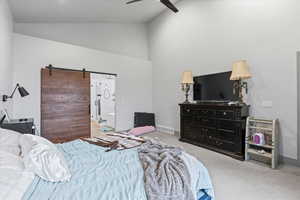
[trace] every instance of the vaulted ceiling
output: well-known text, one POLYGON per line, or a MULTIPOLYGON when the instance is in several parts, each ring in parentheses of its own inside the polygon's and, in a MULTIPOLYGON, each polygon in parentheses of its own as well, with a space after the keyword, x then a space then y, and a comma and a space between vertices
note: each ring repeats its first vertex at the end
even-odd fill
MULTIPOLYGON (((167 8, 157 0, 147 0, 126 6, 126 0, 9 0, 14 18, 16 22, 105 22, 103 21, 113 22, 132 23, 130 22, 141 23, 146 22, 158 15, 167 8)), ((180 0, 170 0, 174 3, 178 2, 180 0)))

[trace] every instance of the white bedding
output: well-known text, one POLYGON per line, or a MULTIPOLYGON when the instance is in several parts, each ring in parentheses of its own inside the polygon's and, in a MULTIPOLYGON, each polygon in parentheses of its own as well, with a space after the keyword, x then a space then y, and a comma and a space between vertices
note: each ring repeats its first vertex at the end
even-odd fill
MULTIPOLYGON (((123 151, 115 151, 105 152, 105 148, 102 148, 95 145, 91 145, 80 140, 74 141, 58 145, 58 149, 63 152, 73 176, 69 182, 59 183, 51 183, 36 177, 24 196, 23 200, 43 199, 62 200, 74 199, 87 200, 147 200, 144 187, 144 172, 139 159, 137 149, 130 149, 123 151)), ((204 189, 212 197, 211 200, 214 200, 213 190, 210 178, 207 169, 197 159, 185 153, 181 155, 188 167, 192 178, 191 184, 195 200, 199 197, 204 197, 200 190, 204 189)))
POLYGON ((20 155, 19 140, 21 134, 17 133, 17 132, 0 128, 0 151, 3 151, 11 153, 17 156, 20 155))
MULTIPOLYGON (((36 177, 34 172, 29 171, 30 168, 26 168, 23 161, 30 155, 35 150, 34 146, 42 145, 45 141, 35 141, 35 143, 30 143, 20 140, 21 142, 17 144, 19 145, 23 143, 24 148, 23 149, 23 160, 21 156, 12 154, 15 151, 0 151, 0 200, 21 200, 25 196, 30 198, 27 199, 32 199, 29 191, 36 186, 32 185, 36 177), (31 145, 33 145, 29 153, 28 151, 31 145)), ((185 153, 181 156, 186 163, 192 176, 192 188, 195 193, 194 194, 195 200, 202 194, 196 193, 201 189, 207 189, 208 195, 214 196, 210 179, 206 168, 197 160, 193 157, 185 153)), ((94 151, 98 151, 102 150, 100 148, 92 145, 88 145, 80 141, 74 141, 74 142, 65 144, 60 146, 62 148, 64 145, 65 147, 79 143, 83 146, 85 144, 84 148, 80 148, 81 155, 77 155, 81 158, 85 158, 90 154, 85 151, 90 148, 94 151)), ((38 156, 36 162, 40 159, 39 164, 47 165, 52 163, 52 159, 46 159, 46 162, 40 162, 41 160, 45 161, 45 156, 38 156)), ((42 183, 38 186, 44 189, 54 185, 47 181, 42 183)), ((46 194, 43 190, 39 190, 32 194, 43 198, 46 194)), ((0 143, 2 138, 2 144, 5 143, 4 137, 6 138, 13 133, 0 134, 0 143)), ((75 187, 77 192, 78 187, 74 183, 71 182, 65 185, 69 187, 65 190, 71 192, 70 187, 73 183, 75 187)), ((12 139, 10 143, 14 146, 17 141, 15 137, 17 135, 14 135, 8 139, 12 139)), ((48 149, 43 149, 39 155, 46 155, 45 152, 48 152, 48 149)), ((68 193, 62 192, 64 193, 57 193, 58 196, 68 193)), ((98 185, 103 182, 103 180, 97 182, 98 185)), ((103 154, 96 154, 97 158, 103 154)), ((86 183, 91 184, 91 179, 86 183)), ((48 195, 54 195, 51 191, 48 195)), ((87 195, 84 191, 81 195, 87 195)), ((83 176, 86 180, 89 177, 83 176)), ((92 175, 92 180, 96 177, 92 175)), ((82 171, 82 165, 79 170, 82 171)), ((105 155, 109 155, 108 154, 101 152, 105 155)), ((136 163, 140 163, 137 159, 136 163)), ((38 164, 37 168, 41 168, 38 164)), ((97 197, 97 194, 92 193, 97 197)), ((59 161, 54 163, 60 163, 59 161)), ((48 157, 54 158, 53 156, 48 157)), ((35 136, 30 136, 35 138, 35 136)), ((7 150, 7 148, 2 149, 7 150)), ((98 195, 103 195, 103 193, 98 195)))
POLYGON ((69 181, 71 177, 71 174, 68 167, 63 155, 57 148, 54 144, 44 138, 38 136, 32 135, 23 135, 23 137, 27 138, 33 141, 31 143, 32 145, 31 150, 26 154, 23 159, 26 170, 33 172, 38 176, 43 179, 47 181, 54 182, 60 182, 69 181))
POLYGON ((5 168, 1 168, 3 169, 0 169, 0 199, 3 200, 21 200, 23 195, 34 179, 35 175, 34 174, 30 172, 26 172, 25 170, 18 170, 5 168))
POLYGON ((21 136, 19 133, 12 131, 4 129, 0 129, 0 200, 20 200, 34 179, 35 175, 32 173, 25 170, 23 161, 20 155, 21 151, 19 144, 19 140, 21 136))

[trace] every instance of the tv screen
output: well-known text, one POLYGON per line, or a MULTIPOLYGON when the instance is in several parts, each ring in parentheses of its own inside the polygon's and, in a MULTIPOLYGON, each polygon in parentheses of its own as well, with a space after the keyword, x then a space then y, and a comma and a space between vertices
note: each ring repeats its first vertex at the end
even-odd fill
POLYGON ((238 97, 233 94, 233 87, 234 81, 230 80, 231 71, 227 72, 220 73, 194 77, 194 85, 193 87, 194 101, 236 101, 238 97))

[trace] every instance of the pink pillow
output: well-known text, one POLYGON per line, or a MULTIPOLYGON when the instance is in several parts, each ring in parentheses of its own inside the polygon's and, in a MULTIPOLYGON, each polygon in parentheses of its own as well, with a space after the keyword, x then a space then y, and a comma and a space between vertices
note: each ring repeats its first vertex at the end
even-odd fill
POLYGON ((128 133, 129 134, 137 136, 142 135, 146 133, 149 133, 155 131, 155 127, 151 126, 146 126, 142 127, 139 127, 131 129, 128 133))

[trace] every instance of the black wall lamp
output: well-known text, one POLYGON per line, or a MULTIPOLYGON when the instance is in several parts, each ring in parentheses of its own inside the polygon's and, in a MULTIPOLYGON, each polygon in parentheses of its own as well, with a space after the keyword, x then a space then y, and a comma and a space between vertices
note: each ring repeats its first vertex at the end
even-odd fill
POLYGON ((29 94, 26 89, 22 87, 21 87, 18 83, 10 96, 6 95, 3 95, 2 97, 2 101, 5 102, 10 98, 11 99, 12 99, 16 91, 17 88, 19 92, 21 97, 24 97, 29 95, 29 94))

